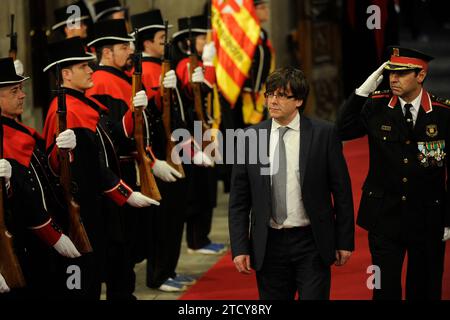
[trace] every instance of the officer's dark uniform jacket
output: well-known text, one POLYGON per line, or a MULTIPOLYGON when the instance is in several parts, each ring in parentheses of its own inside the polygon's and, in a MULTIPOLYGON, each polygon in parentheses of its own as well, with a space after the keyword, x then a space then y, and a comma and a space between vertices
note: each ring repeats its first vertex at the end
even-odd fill
POLYGON ((446 175, 448 164, 447 152, 450 141, 450 103, 434 96, 423 89, 421 104, 413 131, 409 132, 399 99, 389 91, 376 92, 368 98, 361 97, 354 94, 347 100, 340 112, 337 123, 342 140, 349 140, 368 135, 370 152, 370 164, 368 176, 364 184, 357 222, 364 229, 396 239, 423 240, 424 235, 439 241, 445 226, 450 226, 450 197, 446 175))
POLYGON ((8 191, 8 198, 5 202, 7 210, 7 222, 8 230, 13 234, 14 244, 29 288, 40 291, 45 296, 48 288, 52 287, 52 283, 55 279, 57 252, 51 247, 59 240, 62 231, 59 227, 65 219, 66 208, 59 201, 62 197, 54 176, 52 175, 48 165, 48 160, 45 150, 45 141, 36 131, 10 118, 2 117, 3 133, 4 158, 8 160, 12 168, 12 174, 8 191))

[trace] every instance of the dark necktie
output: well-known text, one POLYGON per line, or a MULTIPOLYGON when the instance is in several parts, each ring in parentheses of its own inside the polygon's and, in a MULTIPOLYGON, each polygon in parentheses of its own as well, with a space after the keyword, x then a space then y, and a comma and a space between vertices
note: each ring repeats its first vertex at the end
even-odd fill
MULTIPOLYGON (((279 138, 278 143, 275 150, 274 157, 274 163, 276 164, 278 160, 278 170, 279 171, 274 172, 272 178, 272 212, 273 218, 276 223, 281 225, 287 218, 286 188, 287 182, 287 174, 286 153, 285 144, 283 138, 286 133, 289 129, 288 127, 279 127, 279 138)), ((273 170, 276 170, 277 166, 275 165, 273 170)))
POLYGON ((413 130, 414 125, 413 121, 413 117, 411 112, 411 108, 414 106, 411 104, 405 104, 404 109, 405 107, 405 111, 404 115, 407 125, 409 132, 412 132, 413 130))

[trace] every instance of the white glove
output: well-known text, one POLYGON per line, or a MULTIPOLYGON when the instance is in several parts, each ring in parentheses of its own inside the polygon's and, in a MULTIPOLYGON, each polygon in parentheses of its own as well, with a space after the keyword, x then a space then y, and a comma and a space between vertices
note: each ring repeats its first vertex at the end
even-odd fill
POLYGON ((59 254, 65 257, 70 258, 76 258, 81 256, 81 255, 73 243, 70 239, 70 238, 63 234, 62 234, 60 238, 53 247, 59 254))
POLYGON ((210 157, 203 152, 201 151, 197 151, 199 152, 196 152, 193 158, 193 162, 195 165, 207 167, 212 167, 214 164, 210 157))
POLYGON ((138 107, 143 107, 144 111, 147 107, 148 103, 148 98, 145 91, 143 90, 142 90, 138 92, 133 99, 133 106, 138 107))
POLYGON ((130 196, 127 201, 127 202, 130 206, 138 208, 147 207, 153 204, 159 206, 160 204, 159 202, 148 197, 139 192, 132 192, 130 196))
POLYGON ((76 145, 76 137, 74 131, 70 129, 68 129, 61 133, 60 133, 56 139, 56 144, 59 149, 67 149, 71 150, 75 149, 76 145))
POLYGON ((10 289, 7 284, 5 279, 4 278, 0 272, 0 293, 6 293, 10 291, 10 289))
POLYGON ((17 59, 17 60, 14 61, 15 70, 17 75, 22 76, 24 73, 24 67, 21 61, 17 59))
POLYGON ((193 73, 192 76, 192 82, 197 83, 203 83, 204 81, 204 77, 203 68, 199 66, 195 68, 193 73))
POLYGON ((12 174, 12 168, 9 162, 5 159, 0 159, 0 177, 4 178, 5 179, 5 183, 8 184, 12 174))
POLYGON ((152 169, 155 176, 164 181, 165 182, 174 182, 178 179, 176 178, 181 178, 182 176, 178 171, 171 166, 165 161, 159 160, 157 159, 152 169))
POLYGON ((212 66, 213 64, 214 58, 216 55, 216 50, 214 42, 209 42, 211 43, 206 44, 203 49, 202 58, 203 63, 208 66, 212 66))
POLYGON ((177 78, 174 70, 171 70, 167 72, 164 77, 163 84, 164 88, 173 89, 175 89, 177 86, 177 78))
POLYGON ((442 241, 444 241, 444 242, 450 239, 450 227, 445 227, 444 230, 443 238, 442 241))
POLYGON ((382 81, 383 80, 383 76, 382 74, 386 65, 388 64, 388 61, 386 61, 374 72, 373 72, 361 86, 355 90, 356 95, 360 96, 367 97, 373 92, 374 92, 379 85, 382 81))

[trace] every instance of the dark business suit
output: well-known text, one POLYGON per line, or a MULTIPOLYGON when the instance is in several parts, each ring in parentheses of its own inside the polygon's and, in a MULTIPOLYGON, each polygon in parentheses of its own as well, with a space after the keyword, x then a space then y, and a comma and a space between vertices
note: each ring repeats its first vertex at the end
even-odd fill
MULTIPOLYGON (((333 126, 322 121, 313 120, 301 115, 300 120, 300 154, 299 158, 300 182, 305 210, 310 220, 310 227, 289 229, 282 231, 275 231, 268 225, 272 216, 271 181, 269 175, 261 175, 261 169, 269 170, 270 164, 262 164, 259 158, 256 164, 248 163, 249 145, 245 145, 245 150, 238 150, 238 154, 245 153, 246 160, 244 164, 235 164, 233 168, 229 210, 229 222, 231 246, 233 258, 239 255, 250 255, 252 267, 256 270, 257 274, 265 268, 267 248, 271 248, 271 238, 276 237, 288 237, 292 239, 293 246, 309 237, 313 241, 312 246, 318 253, 319 261, 329 273, 329 267, 335 260, 335 250, 339 249, 351 251, 354 249, 354 221, 353 204, 350 180, 345 160, 342 151, 342 145, 333 126)), ((265 139, 266 149, 268 154, 272 120, 267 120, 246 130, 256 129, 259 145, 261 139, 265 139), (265 129, 268 135, 262 135, 265 129)), ((308 296, 300 294, 301 298, 305 299, 312 298, 327 299, 329 294, 329 275, 328 277, 328 293, 314 294, 314 288, 308 296)), ((273 273, 271 281, 275 283, 285 275, 273 273)), ((300 285, 293 276, 291 286, 300 285)), ((306 272, 314 274, 314 266, 306 272)), ((280 294, 274 298, 289 298, 280 294)), ((260 297, 268 297, 260 290, 260 297)), ((311 288, 303 289, 306 293, 311 288)))

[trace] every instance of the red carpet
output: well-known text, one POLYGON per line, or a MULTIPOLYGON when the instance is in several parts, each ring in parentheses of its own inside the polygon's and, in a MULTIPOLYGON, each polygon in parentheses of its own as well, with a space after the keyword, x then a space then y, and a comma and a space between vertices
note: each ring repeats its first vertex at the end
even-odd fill
MULTIPOLYGON (((249 276, 239 274, 235 269, 231 259, 231 254, 223 257, 192 287, 179 299, 184 300, 253 300, 258 298, 256 283, 254 274, 249 276)), ((347 265, 343 267, 332 267, 331 299, 336 300, 342 299, 357 300, 371 299, 371 292, 366 286, 366 282, 369 275, 365 272, 371 263, 367 240, 367 232, 356 226, 356 249, 347 265)), ((351 176, 356 213, 361 193, 361 188, 368 169, 368 162, 367 139, 363 138, 346 143, 344 149, 351 176)), ((450 300, 450 246, 447 244, 445 270, 443 284, 443 299, 450 300)))

